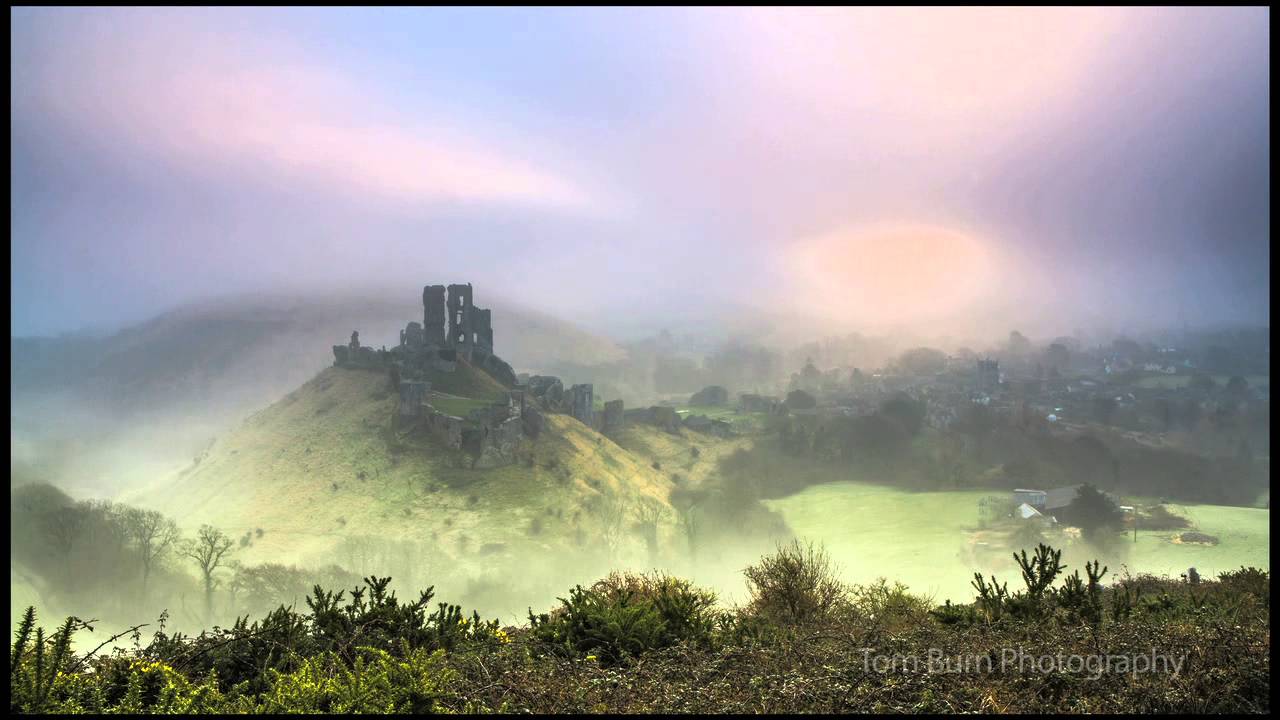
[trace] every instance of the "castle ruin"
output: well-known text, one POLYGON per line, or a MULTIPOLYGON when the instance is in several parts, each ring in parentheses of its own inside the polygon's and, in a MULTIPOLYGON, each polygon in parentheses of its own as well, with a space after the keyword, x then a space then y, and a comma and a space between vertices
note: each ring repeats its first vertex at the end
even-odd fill
POLYGON ((471 283, 424 286, 422 322, 412 321, 399 333, 399 345, 378 350, 360 344, 358 331, 353 331, 348 344, 332 346, 336 367, 387 371, 392 387, 398 391, 397 425, 416 428, 455 452, 460 460, 474 468, 496 467, 514 462, 517 446, 523 437, 536 438, 544 425, 542 411, 568 413, 586 425, 615 435, 623 427, 623 408, 621 399, 606 405, 606 413, 595 412, 593 385, 579 384, 566 389, 558 377, 534 376, 521 385, 510 365, 494 354, 494 337, 489 309, 475 306, 471 283), (434 391, 430 378, 437 373, 454 373, 461 361, 483 370, 509 390, 497 402, 487 404, 434 391))

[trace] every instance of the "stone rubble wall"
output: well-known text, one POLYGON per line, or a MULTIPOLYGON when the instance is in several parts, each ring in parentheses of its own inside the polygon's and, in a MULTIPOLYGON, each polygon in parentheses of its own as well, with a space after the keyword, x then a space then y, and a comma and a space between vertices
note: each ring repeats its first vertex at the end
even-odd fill
POLYGON ((625 409, 623 401, 620 399, 605 402, 602 423, 602 431, 604 435, 613 436, 622 431, 625 426, 625 409))

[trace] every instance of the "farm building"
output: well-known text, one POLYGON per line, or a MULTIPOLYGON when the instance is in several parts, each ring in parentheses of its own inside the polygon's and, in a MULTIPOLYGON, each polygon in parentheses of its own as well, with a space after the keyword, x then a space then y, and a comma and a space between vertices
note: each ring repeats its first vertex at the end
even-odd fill
POLYGON ((1045 491, 1032 489, 1015 489, 1013 492, 1013 498, 1014 502, 1028 505, 1034 508, 1040 508, 1044 507, 1047 495, 1045 491))
POLYGON ((1026 520, 1034 518, 1043 518, 1044 516, 1041 512, 1027 503, 1024 502, 1015 509, 1015 512, 1021 519, 1026 520))

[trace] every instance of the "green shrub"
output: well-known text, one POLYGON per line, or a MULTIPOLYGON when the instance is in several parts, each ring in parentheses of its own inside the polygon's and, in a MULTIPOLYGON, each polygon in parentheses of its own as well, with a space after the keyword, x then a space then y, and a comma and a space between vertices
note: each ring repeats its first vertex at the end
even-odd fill
POLYGON ((944 604, 929 611, 929 615, 935 619, 940 625, 949 626, 968 627, 975 624, 980 620, 975 604, 969 604, 953 605, 950 600, 946 600, 944 604))
POLYGON ((613 601, 601 593, 575 586, 571 591, 568 599, 560 598, 562 605, 561 611, 536 616, 531 613, 529 617, 534 639, 554 649, 572 655, 589 654, 608 664, 618 663, 626 657, 659 646, 663 622, 653 606, 625 597, 613 601))
POLYGON ((643 602, 651 604, 665 624, 664 644, 687 642, 703 645, 709 642, 714 623, 715 594, 708 590, 697 588, 688 581, 662 573, 636 574, 615 572, 595 584, 594 589, 604 593, 608 598, 619 600, 625 595, 638 598, 643 602))
POLYGON ((569 599, 560 598, 561 607, 550 613, 529 616, 532 633, 536 641, 565 653, 594 655, 601 663, 614 664, 645 651, 669 647, 682 643, 705 646, 710 643, 715 622, 713 593, 695 587, 687 581, 662 574, 637 575, 628 573, 614 573, 585 589, 580 586, 571 589, 569 599))
POLYGON ((1219 581, 1223 587, 1236 592, 1250 594, 1269 603, 1269 572, 1253 567, 1242 567, 1238 570, 1224 572, 1219 575, 1219 581))
POLYGON ((975 608, 980 611, 985 620, 989 623, 998 621, 1002 618, 1009 596, 1007 589, 1007 583, 1000 584, 993 575, 989 584, 984 581, 981 573, 975 573, 974 579, 971 583, 978 594, 975 604, 975 608))
POLYGON ((11 710, 15 712, 46 712, 54 702, 53 696, 57 679, 68 669, 73 659, 70 650, 70 639, 79 622, 74 618, 68 618, 60 628, 47 638, 43 629, 35 626, 36 615, 33 607, 28 607, 15 633, 15 641, 11 651, 11 710))
POLYGON ((1083 620, 1093 625, 1101 623, 1103 615, 1100 581, 1107 571, 1106 566, 1101 566, 1098 561, 1086 562, 1086 568, 1088 579, 1087 584, 1080 578, 1078 570, 1066 578, 1062 587, 1054 591, 1054 598, 1058 606, 1064 609, 1071 620, 1083 620))
POLYGON ((453 605, 432 602, 431 588, 407 603, 388 590, 389 578, 370 578, 349 593, 314 589, 305 613, 281 606, 251 624, 246 617, 191 638, 159 631, 149 644, 100 656, 72 653, 72 636, 88 624, 71 617, 51 634, 37 627, 33 608, 18 623, 11 649, 11 712, 131 714, 521 712, 833 712, 915 711, 1264 713, 1270 711, 1269 572, 1247 567, 1195 585, 1169 578, 1126 575, 1108 589, 1100 584, 1107 569, 1095 562, 1053 584, 1064 568, 1052 547, 1020 554, 1026 588, 1015 593, 976 575, 977 601, 966 606, 948 602, 925 613, 926 600, 889 581, 848 588, 838 585, 822 552, 793 543, 753 567, 757 579, 751 605, 717 610, 713 594, 666 575, 613 574, 585 588, 576 587, 554 612, 530 618, 532 628, 507 632, 453 605), (1125 655, 1150 652, 1188 660, 1183 672, 1105 672, 1095 679, 1073 671, 1030 678, 1024 673, 849 673, 866 661, 867 648, 895 654, 983 654, 1014 645, 1033 653, 1125 655))
POLYGON ((269 688, 250 711, 261 713, 394 713, 417 714, 434 713, 439 710, 438 702, 453 678, 453 673, 443 666, 443 651, 429 652, 422 648, 412 650, 403 645, 399 657, 377 648, 360 647, 353 663, 345 663, 334 653, 326 653, 305 659, 297 669, 289 673, 269 670, 269 688))
POLYGON ((893 623, 902 622, 920 622, 926 617, 930 609, 930 603, 928 598, 911 594, 905 584, 898 582, 890 583, 884 578, 879 578, 875 583, 867 585, 854 585, 849 590, 852 605, 861 614, 871 619, 893 623))

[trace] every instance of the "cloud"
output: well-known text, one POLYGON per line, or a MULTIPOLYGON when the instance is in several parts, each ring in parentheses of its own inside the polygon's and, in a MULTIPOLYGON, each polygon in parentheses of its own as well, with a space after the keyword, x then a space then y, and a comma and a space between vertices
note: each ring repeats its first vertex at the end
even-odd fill
POLYGON ((1269 205, 1266 10, 1090 8, 693 9, 648 12, 511 10, 14 10, 12 114, 15 302, 42 317, 112 311, 91 299, 127 286, 138 307, 167 304, 215 289, 342 284, 357 276, 400 283, 443 270, 488 286, 505 286, 550 310, 656 327, 688 319, 694 310, 758 303, 863 322, 955 323, 938 314, 950 306, 989 326, 991 303, 1065 324, 1084 314, 1162 319, 1188 303, 1208 317, 1267 314, 1269 205), (964 289, 947 272, 979 256, 945 254, 965 244, 924 248, 916 296, 875 237, 925 227, 929 238, 968 237, 989 258, 992 300, 964 289), (859 289, 872 287, 897 300, 883 303, 859 289))
POLYGON ((1126 19, 1124 11, 1109 8, 930 8, 854 8, 798 9, 756 8, 743 12, 743 38, 749 42, 745 56, 758 82, 814 113, 826 115, 835 124, 854 121, 874 138, 891 139, 906 151, 917 153, 978 137, 992 143, 1030 119, 1039 119, 1057 103, 1069 100, 1086 85, 1092 61, 1126 19))
POLYGON ((35 68, 17 77, 25 86, 17 112, 42 112, 77 129, 84 136, 115 153, 160 159, 197 172, 231 171, 243 180, 324 189, 335 193, 414 204, 449 203, 499 204, 574 211, 597 209, 600 201, 571 179, 526 157, 538 149, 536 137, 501 144, 481 131, 455 129, 446 118, 423 118, 361 85, 360 81, 267 34, 255 36, 201 24, 199 18, 173 13, 118 13, 77 15, 76 22, 54 23, 56 36, 45 41, 62 51, 34 58, 35 68))

